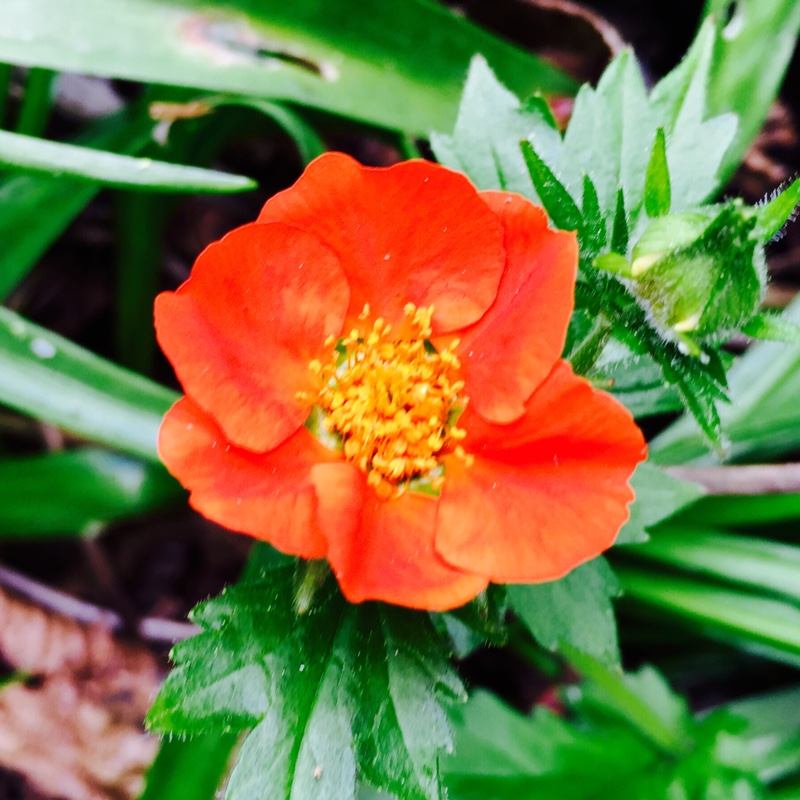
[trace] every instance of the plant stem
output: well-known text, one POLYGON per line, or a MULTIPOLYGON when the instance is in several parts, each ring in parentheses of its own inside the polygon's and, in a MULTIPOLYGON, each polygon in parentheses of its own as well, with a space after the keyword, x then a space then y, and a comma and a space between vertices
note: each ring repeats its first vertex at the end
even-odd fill
POLYGON ((0 63, 0 130, 3 130, 6 115, 10 89, 11 77, 11 73, 12 69, 10 64, 0 63))
POLYGON ((16 126, 17 133, 33 136, 41 136, 45 131, 52 105, 51 94, 52 83, 55 76, 55 71, 42 68, 30 68, 16 126))

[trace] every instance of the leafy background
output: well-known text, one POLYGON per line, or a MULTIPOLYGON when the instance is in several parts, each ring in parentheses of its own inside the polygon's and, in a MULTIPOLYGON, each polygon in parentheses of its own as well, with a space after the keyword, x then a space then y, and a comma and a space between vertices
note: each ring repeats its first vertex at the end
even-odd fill
MULTIPOLYGON (((684 351, 662 318, 641 312, 647 289, 618 280, 651 221, 702 207, 725 235, 692 239, 724 278, 732 258, 755 263, 765 246, 772 272, 766 302, 800 325, 798 235, 791 225, 779 242, 768 242, 797 201, 797 59, 784 83, 783 104, 773 105, 795 48, 800 4, 788 0, 688 3, 638 12, 609 2, 595 18, 514 3, 463 3, 460 14, 425 0, 394 3, 304 0, 267 10, 262 3, 164 3, 153 0, 7 0, 0 12, 0 296, 0 585, 28 605, 2 604, 0 712, 9 731, 38 708, 40 761, 0 745, 4 787, 15 796, 211 798, 223 781, 229 798, 371 797, 376 787, 402 798, 543 797, 800 797, 800 591, 800 481, 791 462, 800 447, 798 347, 746 339, 763 287, 734 286, 724 305, 744 310, 711 326, 735 335, 732 348, 709 336, 692 342, 705 357, 684 351), (569 344, 572 361, 629 405, 651 438, 651 460, 633 477, 638 498, 616 548, 557 583, 495 591, 455 614, 427 616, 381 606, 347 607, 331 585, 318 587, 312 612, 297 620, 297 565, 188 514, 182 491, 158 463, 153 444, 160 417, 176 396, 174 378, 155 348, 151 322, 152 295, 181 281, 202 246, 254 216, 265 198, 292 182, 306 162, 328 148, 343 149, 374 165, 426 154, 465 171, 480 188, 503 187, 540 199, 555 224, 580 231, 583 276, 569 344), (178 639, 172 670, 149 715, 150 727, 168 733, 143 784, 149 749, 127 783, 100 768, 96 745, 61 759, 57 744, 69 738, 68 722, 47 720, 51 710, 91 709, 98 736, 138 729, 140 709, 114 682, 127 670, 136 676, 127 694, 153 694, 169 642, 178 639), (134 651, 102 649, 80 624, 89 621, 132 637, 134 651), (605 69, 621 38, 632 41, 639 60, 623 51, 605 69), (781 184, 784 199, 754 207, 781 184), (179 621, 197 601, 193 627, 179 621), (660 84, 693 42, 688 60, 660 84), (76 635, 93 656, 79 659, 76 635), (746 473, 730 465, 762 465, 746 473)), ((792 338, 791 329, 772 321, 765 332, 792 338)))

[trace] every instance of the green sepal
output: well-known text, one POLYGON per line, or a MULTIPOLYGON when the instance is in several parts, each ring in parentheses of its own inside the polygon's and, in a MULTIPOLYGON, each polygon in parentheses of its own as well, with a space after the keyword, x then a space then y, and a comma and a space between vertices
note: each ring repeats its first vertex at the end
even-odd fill
POLYGON ((675 341, 689 352, 701 355, 701 343, 721 340, 738 330, 753 316, 763 296, 766 274, 763 250, 752 234, 757 220, 739 201, 733 201, 721 207, 710 221, 699 214, 683 214, 660 218, 651 224, 633 250, 633 292, 648 311, 664 338, 675 341))
POLYGON ((629 223, 625 207, 625 198, 623 190, 619 189, 616 196, 616 202, 611 236, 610 247, 612 252, 623 255, 627 252, 630 232, 629 223))
POLYGON ((658 127, 647 171, 645 182, 645 194, 644 198, 646 214, 652 218, 660 217, 669 213, 671 202, 671 188, 666 153, 666 139, 663 127, 658 127))
POLYGON ((800 178, 797 179, 765 204, 757 209, 757 216, 756 235, 761 241, 766 242, 779 235, 784 225, 794 217, 800 204, 800 178))
POLYGON ((781 342, 791 344, 800 344, 800 325, 795 324, 778 314, 761 313, 754 316, 741 328, 742 333, 753 338, 770 341, 781 342))
POLYGON ((527 168, 536 191, 543 205, 554 225, 561 230, 576 230, 582 227, 583 219, 579 208, 567 190, 553 172, 536 152, 530 141, 524 140, 520 144, 527 168))

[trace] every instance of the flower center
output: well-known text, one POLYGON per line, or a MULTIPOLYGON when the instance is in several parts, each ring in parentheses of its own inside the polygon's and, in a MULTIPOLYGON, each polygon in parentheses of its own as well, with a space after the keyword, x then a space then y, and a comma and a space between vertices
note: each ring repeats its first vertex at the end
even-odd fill
MULTIPOLYGON (((438 456, 447 448, 463 451, 454 444, 466 434, 454 424, 465 404, 465 399, 458 397, 465 384, 459 377, 460 362, 454 351, 459 342, 455 341, 439 352, 429 342, 433 308, 418 308, 409 303, 405 308, 407 337, 393 339, 391 326, 379 317, 364 337, 356 329, 337 343, 327 366, 315 360, 309 367, 320 379, 321 387, 315 402, 325 413, 324 426, 340 439, 345 458, 367 473, 367 481, 381 497, 387 498, 399 493, 401 484, 418 477, 429 477, 434 490, 440 489, 442 478, 438 456)), ((360 317, 365 320, 369 315, 368 305, 360 317)))

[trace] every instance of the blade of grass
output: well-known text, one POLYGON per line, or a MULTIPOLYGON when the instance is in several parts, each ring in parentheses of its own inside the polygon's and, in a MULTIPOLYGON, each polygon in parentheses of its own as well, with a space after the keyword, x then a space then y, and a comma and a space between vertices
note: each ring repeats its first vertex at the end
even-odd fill
POLYGON ((800 602, 800 548, 767 540, 684 526, 673 529, 668 526, 652 533, 649 541, 629 551, 635 557, 651 560, 736 583, 766 592, 772 592, 800 602))
POLYGON ((0 459, 0 539, 51 536, 77 536, 93 534, 109 523, 155 510, 181 501, 186 494, 160 465, 144 462, 96 448, 87 447, 35 456, 0 459))
POLYGON ((145 788, 138 800, 215 800, 218 785, 224 776, 238 737, 230 733, 197 735, 187 740, 163 740, 156 758, 147 774, 145 788))
POLYGON ((720 588, 701 580, 615 563, 614 569, 622 584, 625 595, 631 600, 662 610, 710 636, 796 666, 800 666, 800 609, 788 603, 740 591, 720 588))
POLYGON ((151 461, 158 461, 156 446, 157 432, 164 413, 178 397, 174 392, 115 365, 61 337, 35 325, 5 308, 0 309, 0 403, 76 434, 151 461))
MULTIPOLYGON (((5 299, 52 243, 97 193, 101 187, 96 183, 71 181, 49 175, 20 175, 11 178, 0 185, 0 239, 3 243, 3 252, 0 261, 0 299, 5 299)), ((131 119, 125 115, 118 115, 97 124, 80 142, 86 146, 132 154, 138 152, 151 141, 153 121, 142 118, 131 119)))
POLYGON ((265 3, 261 0, 240 0, 236 3, 179 0, 169 3, 133 3, 121 0, 5 0, 0 37, 0 60, 17 64, 253 96, 273 100, 287 100, 389 128, 425 135, 431 130, 448 130, 454 122, 464 77, 472 54, 482 53, 513 92, 524 97, 536 92, 571 94, 575 82, 541 60, 483 30, 439 4, 424 0, 388 3, 383 0, 295 0, 290 3, 265 3))
POLYGON ((43 135, 49 118, 52 104, 52 89, 55 72, 51 70, 32 67, 28 73, 16 128, 16 133, 37 137, 43 135))
POLYGON ((4 63, 0 63, 0 131, 5 127, 6 117, 10 87, 11 75, 12 68, 10 64, 4 63))
POLYGON ((172 192, 231 192, 246 191, 256 187, 255 182, 246 177, 210 170, 107 152, 99 150, 0 131, 0 162, 16 169, 48 175, 52 174, 93 181, 112 186, 172 192))
POLYGON ((149 374, 156 347, 154 329, 151 323, 153 301, 158 288, 158 277, 161 264, 161 250, 162 236, 167 211, 162 198, 139 192, 119 192, 115 198, 117 242, 116 285, 115 297, 116 309, 115 321, 116 351, 119 362, 126 367, 145 375, 149 374))

